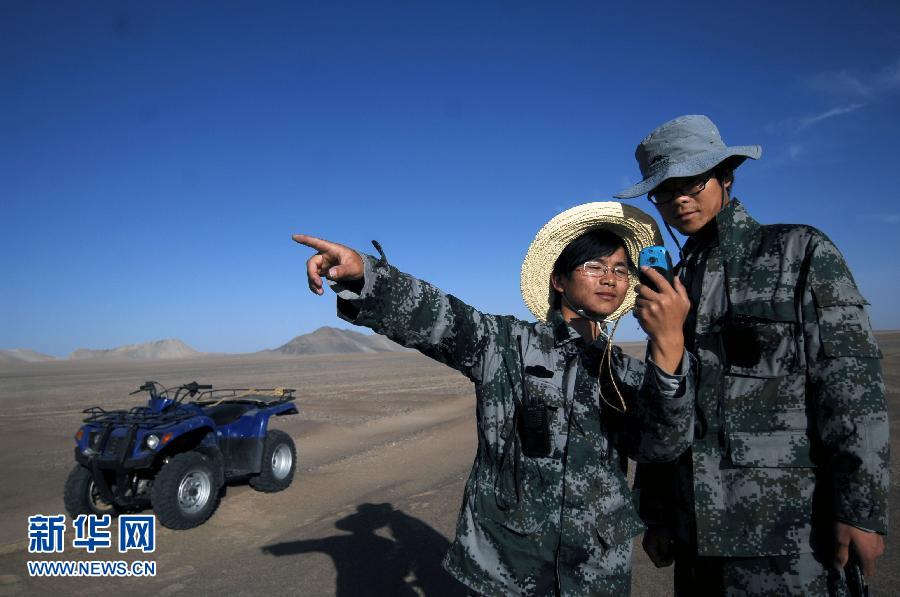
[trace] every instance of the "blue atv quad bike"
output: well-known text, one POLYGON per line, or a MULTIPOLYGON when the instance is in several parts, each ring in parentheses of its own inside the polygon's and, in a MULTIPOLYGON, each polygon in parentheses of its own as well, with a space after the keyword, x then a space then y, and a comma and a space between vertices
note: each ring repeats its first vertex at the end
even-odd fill
POLYGON ((297 413, 292 389, 218 389, 192 382, 168 390, 155 381, 147 381, 134 394, 145 391, 150 395, 147 405, 126 410, 106 411, 96 406, 85 410, 87 417, 76 435, 75 459, 77 463, 66 481, 64 496, 65 507, 72 517, 82 514, 112 514, 152 507, 159 522, 170 529, 189 529, 206 522, 217 506, 225 482, 247 479, 253 488, 262 492, 278 492, 291 485, 296 467, 296 449, 292 438, 285 432, 267 428, 270 417, 297 413))

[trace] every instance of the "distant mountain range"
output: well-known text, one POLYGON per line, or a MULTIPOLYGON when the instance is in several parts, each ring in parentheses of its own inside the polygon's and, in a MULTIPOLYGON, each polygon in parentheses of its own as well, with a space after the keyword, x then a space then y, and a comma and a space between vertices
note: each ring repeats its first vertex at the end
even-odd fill
POLYGON ((145 360, 168 359, 173 359, 197 356, 202 354, 178 339, 168 339, 152 342, 122 346, 117 348, 96 350, 80 348, 69 355, 69 359, 73 360, 88 359, 112 359, 116 360, 129 359, 145 360))
MULTIPOLYGON (((367 335, 354 331, 329 327, 322 327, 311 333, 298 336, 278 348, 264 350, 253 354, 260 356, 273 355, 337 354, 387 352, 407 350, 381 335, 367 335)), ((68 360, 144 360, 177 359, 202 356, 210 354, 199 352, 176 338, 123 346, 109 349, 91 349, 79 348, 69 355, 68 360)), ((25 349, 0 350, 0 364, 29 363, 63 360, 52 356, 25 349)))

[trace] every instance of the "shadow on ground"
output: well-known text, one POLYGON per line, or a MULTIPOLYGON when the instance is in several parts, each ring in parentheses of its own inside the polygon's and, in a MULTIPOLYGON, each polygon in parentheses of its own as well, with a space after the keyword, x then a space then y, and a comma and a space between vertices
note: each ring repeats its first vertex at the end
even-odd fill
POLYGON ((442 568, 441 562, 449 547, 448 540, 427 524, 396 509, 389 503, 374 504, 366 503, 357 506, 357 512, 335 522, 337 530, 350 532, 317 539, 277 543, 262 547, 262 552, 278 556, 294 556, 307 553, 320 552, 331 557, 337 572, 335 596, 340 597, 354 597, 360 595, 411 597, 422 595, 429 597, 456 596, 465 595, 465 588, 442 568), (376 534, 379 529, 386 529, 394 539, 376 534))

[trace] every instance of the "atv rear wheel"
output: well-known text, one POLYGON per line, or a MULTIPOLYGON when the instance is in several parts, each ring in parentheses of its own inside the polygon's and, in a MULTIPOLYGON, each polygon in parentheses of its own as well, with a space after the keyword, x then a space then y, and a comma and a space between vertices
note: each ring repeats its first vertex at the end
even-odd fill
POLYGON ((268 431, 264 446, 261 470, 259 475, 251 478, 249 482, 252 487, 258 491, 265 492, 276 492, 281 491, 289 487, 292 481, 296 467, 296 449, 292 437, 283 431, 273 429, 268 431))
POLYGON ((203 455, 197 452, 186 452, 172 457, 157 474, 151 489, 151 502, 155 513, 161 525, 173 529, 189 529, 200 525, 210 517, 219 503, 219 491, 212 463, 203 455))
POLYGON ((114 505, 103 500, 93 478, 92 472, 87 468, 81 465, 76 465, 70 473, 66 481, 64 492, 64 504, 67 511, 73 518, 81 514, 95 514, 101 516, 107 514, 115 515, 117 511, 114 505))

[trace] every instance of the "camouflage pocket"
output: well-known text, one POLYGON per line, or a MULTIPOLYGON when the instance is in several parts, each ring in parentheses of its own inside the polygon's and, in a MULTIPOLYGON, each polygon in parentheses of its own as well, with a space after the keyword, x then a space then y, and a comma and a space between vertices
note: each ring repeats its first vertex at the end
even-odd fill
POLYGON ((748 433, 733 431, 728 433, 731 460, 735 467, 788 468, 798 467, 805 468, 813 466, 810 456, 810 441, 805 431, 801 430, 779 430, 773 431, 748 433))
MULTIPOLYGON (((475 511, 477 516, 494 522, 520 535, 529 535, 539 531, 549 516, 550 510, 545 502, 548 492, 544 486, 542 476, 533 463, 528 463, 522 458, 518 490, 513 479, 505 479, 506 482, 492 483, 486 479, 480 479, 475 497, 475 511)), ((508 476, 512 471, 500 473, 508 476)))
MULTIPOLYGON (((557 459, 561 459, 565 446, 566 440, 562 431, 565 427, 564 399, 562 393, 562 389, 556 385, 531 375, 526 375, 527 395, 530 403, 542 405, 546 419, 546 424, 548 433, 547 450, 542 456, 557 459)), ((523 445, 526 443, 526 438, 520 435, 523 445)))
POLYGON ((795 324, 790 322, 770 321, 740 315, 732 317, 723 327, 722 340, 728 374, 732 375, 762 378, 772 378, 783 377, 796 369, 798 364, 797 352, 795 340, 795 324))
POLYGON ((734 433, 740 433, 752 435, 773 432, 802 432, 807 428, 809 421, 805 406, 802 405, 803 395, 786 397, 777 395, 773 397, 762 396, 740 401, 729 401, 729 410, 725 413, 727 424, 727 428, 734 433), (764 399, 769 402, 761 403, 764 399))
POLYGON ((532 401, 536 400, 542 402, 552 409, 558 408, 562 403, 562 390, 559 386, 535 376, 530 375, 526 375, 526 380, 528 399, 532 401))
POLYGON ((874 337, 865 307, 868 303, 854 286, 846 284, 820 285, 812 289, 816 307, 816 314, 823 352, 829 357, 852 357, 881 358, 882 355, 874 337))
POLYGON ((827 357, 848 357, 881 358, 882 354, 872 331, 867 315, 862 305, 833 305, 825 307, 820 307, 817 311, 822 349, 827 357))
POLYGON ((606 550, 630 540, 642 532, 646 528, 631 504, 607 515, 597 522, 595 530, 600 542, 606 550))

